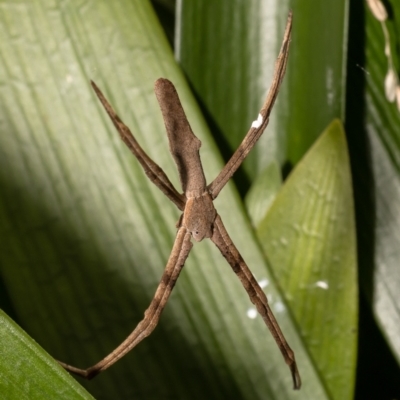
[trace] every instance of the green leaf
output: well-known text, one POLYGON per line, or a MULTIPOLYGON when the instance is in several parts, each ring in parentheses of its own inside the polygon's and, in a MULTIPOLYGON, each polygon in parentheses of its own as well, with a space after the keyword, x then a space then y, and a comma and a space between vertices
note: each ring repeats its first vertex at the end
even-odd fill
POLYGON ((255 228, 265 216, 267 212, 282 184, 282 181, 280 169, 276 162, 272 162, 255 180, 246 196, 245 202, 247 211, 252 223, 255 228))
POLYGON ((39 400, 46 399, 92 399, 92 397, 73 379, 61 368, 55 360, 51 357, 1 310, 0 311, 0 333, 1 341, 0 356, 1 360, 0 367, 0 390, 2 399, 10 400, 15 399, 39 400))
POLYGON ((278 194, 267 215, 256 230, 265 253, 271 263, 275 277, 284 293, 306 346, 328 390, 330 398, 341 399, 352 399, 354 389, 357 346, 357 285, 355 228, 350 168, 345 137, 341 123, 336 120, 326 130, 296 167, 278 194))
MULTIPOLYGON (((176 85, 192 127, 203 143, 201 154, 208 179, 214 178, 222 166, 221 158, 191 93, 174 59, 148 0, 84 3, 73 1, 65 3, 20 1, 11 3, 3 2, 0 16, 1 48, 0 74, 2 78, 0 156, 0 236, 2 247, 0 254, 1 274, 18 321, 54 357, 79 367, 87 367, 101 359, 125 338, 140 320, 153 295, 172 246, 179 214, 176 209, 147 179, 136 161, 124 146, 90 88, 89 79, 94 79, 142 145, 178 186, 177 172, 171 158, 161 116, 152 89, 153 81, 161 76, 171 79, 176 85)), ((93 381, 83 383, 94 396, 103 398, 262 399, 325 399, 329 396, 286 306, 276 317, 295 352, 304 383, 301 393, 293 392, 290 374, 274 341, 260 318, 250 319, 251 303, 229 266, 210 242, 195 246, 155 332, 128 355, 93 381)), ((234 241, 259 280, 270 282, 267 290, 272 306, 279 311, 285 302, 275 285, 235 190, 231 184, 222 193, 215 204, 234 241)))
POLYGON ((329 123, 335 118, 343 120, 345 116, 346 70, 348 34, 348 16, 349 0, 330 0, 322 2, 306 1, 299 2, 294 0, 290 2, 296 17, 292 37, 291 52, 288 65, 286 90, 280 104, 283 121, 280 129, 286 133, 286 162, 295 165, 302 157, 329 123))

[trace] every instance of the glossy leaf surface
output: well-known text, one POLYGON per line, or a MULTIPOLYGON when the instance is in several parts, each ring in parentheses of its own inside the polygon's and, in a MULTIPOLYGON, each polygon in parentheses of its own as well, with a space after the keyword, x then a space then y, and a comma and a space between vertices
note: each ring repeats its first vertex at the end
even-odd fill
POLYGON ((60 367, 56 361, 41 348, 17 325, 0 309, 0 331, 1 343, 0 354, 1 358, 0 369, 0 390, 2 399, 15 399, 40 400, 45 398, 70 399, 94 399, 83 388, 60 367))
POLYGON ((358 319, 357 296, 357 269, 354 212, 349 160, 344 132, 340 122, 336 120, 325 131, 294 170, 285 183, 265 217, 258 227, 257 232, 265 253, 273 268, 274 274, 288 301, 304 341, 318 370, 327 387, 332 398, 352 398, 353 394, 357 349, 357 325, 358 319))
MULTIPOLYGON (((194 132, 202 141, 201 155, 208 181, 216 176, 222 165, 218 151, 148 2, 136 1, 85 3, 20 2, 13 6, 3 5, 1 32, 3 38, 1 66, 3 89, 1 93, 2 124, 0 181, 1 185, 0 232, 3 249, 0 258, 2 278, 18 322, 54 357, 85 368, 106 355, 127 336, 141 318, 153 295, 172 246, 179 214, 176 209, 148 180, 132 156, 120 141, 114 128, 90 88, 89 79, 94 79, 144 148, 160 165, 178 188, 177 174, 168 150, 167 139, 152 87, 156 78, 163 76, 175 83, 194 132)), ((293 392, 290 373, 263 321, 248 316, 251 304, 239 282, 215 247, 206 242, 198 244, 191 254, 170 301, 154 334, 113 367, 90 382, 82 382, 96 398, 240 398, 257 399, 326 398, 325 390, 288 311, 279 314, 278 319, 300 363, 304 384, 301 393, 293 392)), ((252 232, 237 194, 232 185, 222 191, 216 205, 234 241, 257 277, 271 282, 267 294, 280 304, 282 300, 252 232)))

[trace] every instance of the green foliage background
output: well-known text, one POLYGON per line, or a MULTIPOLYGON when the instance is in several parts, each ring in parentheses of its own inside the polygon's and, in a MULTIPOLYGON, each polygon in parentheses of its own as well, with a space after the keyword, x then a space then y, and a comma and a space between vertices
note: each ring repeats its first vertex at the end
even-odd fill
MULTIPOLYGON (((384 97, 384 81, 387 69, 382 29, 363 1, 327 0, 317 5, 311 0, 184 1, 106 0, 60 2, 15 0, 0 3, 0 305, 0 387, 3 399, 61 398, 226 399, 390 399, 400 396, 399 292, 398 239, 400 235, 399 110, 384 97), (85 368, 103 357, 126 337, 140 319, 155 290, 173 242, 178 212, 148 180, 121 141, 91 90, 89 80, 94 79, 142 145, 179 187, 160 113, 151 87, 160 75, 174 81, 193 130, 203 143, 201 154, 209 182, 241 141, 257 112, 268 88, 289 9, 293 9, 294 21, 288 71, 267 131, 216 203, 231 236, 265 291, 298 361, 304 387, 298 392, 292 391, 290 373, 261 319, 252 317, 252 305, 226 262, 210 243, 199 243, 193 250, 156 331, 125 358, 91 382, 76 382, 48 355, 85 368)), ((399 43, 400 5, 390 0, 388 29, 397 68, 399 43)))

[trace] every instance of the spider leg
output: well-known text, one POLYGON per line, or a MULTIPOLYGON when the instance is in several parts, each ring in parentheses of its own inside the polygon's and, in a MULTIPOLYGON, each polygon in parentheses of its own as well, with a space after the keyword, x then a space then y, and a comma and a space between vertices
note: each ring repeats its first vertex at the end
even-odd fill
POLYGON ((169 259, 162 277, 152 301, 144 314, 144 318, 133 331, 116 349, 103 359, 88 369, 80 369, 59 361, 60 365, 70 372, 81 376, 88 379, 91 379, 101 372, 108 368, 121 358, 144 339, 152 333, 159 321, 162 312, 167 302, 187 258, 192 247, 191 238, 191 234, 182 226, 178 231, 169 259))
POLYGON ((300 389, 301 384, 301 380, 295 359, 294 353, 287 342, 269 306, 267 298, 261 287, 259 285, 237 249, 230 238, 222 222, 221 218, 218 214, 214 223, 214 230, 211 239, 221 252, 231 266, 233 270, 240 280, 243 286, 247 292, 252 302, 256 307, 270 331, 276 342, 283 356, 291 371, 294 385, 294 389, 300 389))
POLYGON ((119 133, 122 140, 132 152, 142 166, 147 176, 180 210, 184 210, 185 201, 185 197, 177 191, 164 172, 143 150, 136 140, 128 127, 123 123, 95 83, 91 80, 91 84, 95 92, 119 133))

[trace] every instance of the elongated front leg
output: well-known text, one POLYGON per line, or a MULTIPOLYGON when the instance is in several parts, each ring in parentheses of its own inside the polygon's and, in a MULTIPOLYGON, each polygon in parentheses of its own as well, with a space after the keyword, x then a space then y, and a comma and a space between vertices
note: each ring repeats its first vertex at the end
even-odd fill
POLYGON ((134 155, 142 166, 144 171, 151 181, 176 205, 180 210, 184 210, 185 197, 179 193, 177 191, 164 172, 145 152, 138 143, 128 127, 121 120, 109 103, 101 91, 93 81, 90 82, 94 90, 117 130, 122 140, 134 155))
POLYGON ((211 239, 216 245, 231 266, 236 275, 238 276, 243 286, 247 292, 252 302, 256 307, 270 331, 276 342, 283 356, 291 371, 294 385, 294 389, 300 389, 301 385, 301 380, 295 359, 294 353, 287 342, 269 306, 267 298, 237 249, 230 238, 225 228, 219 215, 217 215, 214 224, 214 228, 213 235, 211 239))
POLYGON ((145 312, 143 320, 139 323, 135 329, 115 350, 102 360, 88 369, 80 369, 58 361, 68 371, 81 376, 85 378, 90 379, 108 368, 121 358, 144 339, 151 334, 157 325, 161 314, 165 306, 182 269, 192 247, 191 238, 191 234, 182 226, 178 231, 171 254, 164 272, 153 299, 145 312))

